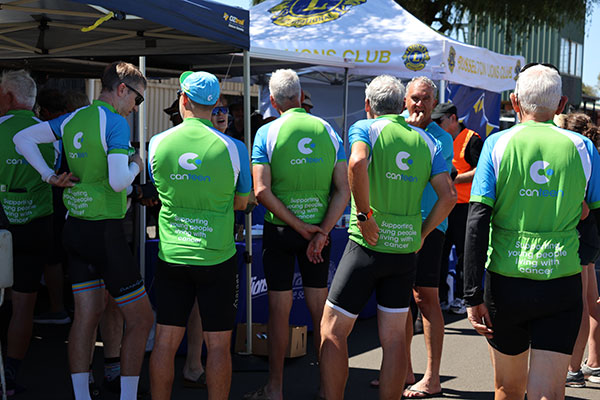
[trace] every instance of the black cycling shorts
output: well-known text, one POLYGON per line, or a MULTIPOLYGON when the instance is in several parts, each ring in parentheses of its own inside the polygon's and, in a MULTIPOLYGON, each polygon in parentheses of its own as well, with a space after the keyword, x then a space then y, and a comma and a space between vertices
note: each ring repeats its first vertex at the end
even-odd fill
POLYGON ((67 211, 62 198, 64 188, 52 186, 53 202, 53 243, 49 261, 49 264, 66 263, 66 252, 65 252, 62 240, 62 233, 65 222, 67 211))
POLYGON ((580 274, 544 281, 507 277, 488 271, 486 272, 484 300, 490 314, 494 338, 488 340, 491 346, 503 354, 517 355, 529 349, 546 350, 571 355, 580 327, 582 312, 582 283, 580 274))
POLYGON ((11 232, 13 245, 13 284, 12 289, 17 292, 26 293, 36 293, 39 289, 44 266, 49 260, 52 244, 52 215, 34 219, 27 224, 17 225, 19 224, 9 225, 8 230, 11 232))
POLYGON ((146 293, 137 263, 132 254, 127 242, 123 227, 123 219, 110 219, 93 221, 76 218, 69 216, 63 229, 63 243, 68 256, 68 272, 74 295, 80 293, 105 287, 120 307, 127 305, 144 297, 146 293))
POLYGON ((400 254, 394 254, 378 252, 362 246, 349 239, 333 280, 326 304, 351 318, 356 318, 369 299, 375 289, 378 309, 385 312, 408 312, 416 271, 416 253, 400 254))
POLYGON ((157 301, 157 324, 184 327, 186 325, 195 300, 197 298, 204 331, 228 331, 233 329, 237 310, 239 286, 237 267, 237 255, 224 262, 213 266, 194 266, 168 263, 159 259, 157 265, 155 284, 157 301))
POLYGON ((268 289, 272 291, 287 291, 292 290, 295 265, 297 259, 304 287, 317 288, 327 288, 331 243, 331 237, 329 244, 323 248, 322 253, 323 262, 318 264, 311 263, 306 256, 306 252, 309 242, 291 227, 287 226, 280 226, 265 222, 263 233, 263 267, 268 289))
POLYGON ((420 287, 426 287, 439 288, 441 262, 445 237, 444 233, 438 229, 434 229, 426 238, 421 249, 416 253, 417 259, 417 269, 415 282, 415 286, 420 287))

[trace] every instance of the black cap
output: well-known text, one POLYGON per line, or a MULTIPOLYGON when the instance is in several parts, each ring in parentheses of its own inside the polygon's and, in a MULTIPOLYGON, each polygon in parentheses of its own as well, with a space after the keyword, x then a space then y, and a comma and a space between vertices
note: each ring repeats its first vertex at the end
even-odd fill
POLYGON ((455 105, 451 102, 447 102, 445 103, 441 103, 436 106, 433 111, 431 115, 431 120, 436 120, 444 116, 444 115, 451 114, 457 115, 457 109, 455 105))
POLYGON ((171 116, 172 114, 179 113, 179 104, 178 106, 179 101, 177 98, 172 104, 170 107, 166 108, 163 110, 167 115, 171 116))

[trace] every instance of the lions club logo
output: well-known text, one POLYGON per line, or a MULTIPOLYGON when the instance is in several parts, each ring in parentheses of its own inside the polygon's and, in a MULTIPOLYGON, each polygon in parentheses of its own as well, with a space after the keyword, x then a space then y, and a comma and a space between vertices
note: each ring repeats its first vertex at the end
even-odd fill
POLYGON ((413 162, 413 160, 409 158, 411 157, 410 153, 403 151, 402 151, 397 154, 396 159, 396 163, 399 169, 405 171, 409 169, 413 162))
POLYGON ((449 51, 448 60, 448 67, 451 73, 453 73, 453 71, 456 65, 456 59, 455 61, 456 56, 456 52, 454 48, 451 46, 449 51))
POLYGON ((514 70, 515 74, 514 80, 516 81, 517 80, 520 73, 521 67, 521 65, 520 60, 517 60, 516 65, 514 70))
POLYGON ((190 153, 185 153, 180 156, 178 160, 179 166, 186 170, 196 170, 201 163, 201 159, 196 159, 199 157, 196 153, 188 152, 190 153))
POLYGON ((410 70, 414 71, 418 71, 423 69, 426 65, 430 58, 427 47, 423 45, 419 44, 414 44, 409 46, 408 46, 402 58, 406 67, 410 70))
POLYGON ((311 138, 304 138, 298 141, 298 149, 301 153, 306 155, 312 153, 314 148, 315 148, 315 144, 313 143, 311 138))
POLYGON ((292 27, 302 27, 308 25, 315 25, 324 23, 335 20, 339 18, 350 10, 354 6, 359 6, 368 0, 339 0, 335 1, 327 0, 285 0, 268 10, 272 15, 271 19, 273 23, 281 26, 292 27))
POLYGON ((533 163, 532 164, 529 171, 531 179, 538 184, 544 184, 549 182, 549 177, 553 175, 554 171, 550 168, 548 168, 550 164, 545 161, 541 160, 533 163))

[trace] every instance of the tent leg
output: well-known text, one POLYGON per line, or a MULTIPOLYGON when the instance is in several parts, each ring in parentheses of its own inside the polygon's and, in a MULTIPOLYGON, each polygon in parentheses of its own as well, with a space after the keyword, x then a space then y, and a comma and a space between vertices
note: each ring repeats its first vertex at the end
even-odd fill
MULTIPOLYGON (((245 217, 246 227, 246 233, 245 237, 246 245, 246 252, 245 256, 246 266, 246 339, 246 354, 252 354, 252 263, 252 215, 248 213, 245 217)), ((251 122, 250 118, 251 104, 250 79, 250 56, 248 51, 244 49, 243 56, 243 77, 244 99, 244 138, 248 151, 251 156, 251 122)))
POLYGON ((439 103, 443 103, 446 102, 446 91, 447 81, 445 80, 440 80, 439 95, 439 103))
POLYGON ((349 153, 349 144, 348 133, 347 120, 348 98, 349 94, 348 90, 349 82, 349 69, 345 67, 344 76, 344 84, 343 107, 343 120, 342 125, 343 123, 342 129, 343 141, 346 155, 350 154, 349 153))
MULTIPOLYGON (((139 239, 139 266, 141 275, 144 280, 145 277, 145 259, 146 237, 146 207, 139 203, 138 202, 139 229, 138 233, 139 239)), ((142 161, 142 165, 146 165, 147 158, 146 151, 147 114, 146 104, 144 101, 138 108, 138 134, 140 146, 139 147, 139 154, 142 161)), ((146 74, 146 56, 139 56, 139 68, 144 77, 146 74)), ((146 184, 146 168, 141 168, 140 175, 140 184, 146 184)))

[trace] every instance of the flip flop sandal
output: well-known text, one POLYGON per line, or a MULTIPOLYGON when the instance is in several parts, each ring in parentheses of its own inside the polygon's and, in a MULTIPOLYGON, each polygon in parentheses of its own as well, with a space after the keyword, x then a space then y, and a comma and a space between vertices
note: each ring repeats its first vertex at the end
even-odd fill
POLYGON ((207 388, 206 377, 205 372, 203 372, 196 381, 185 378, 183 380, 183 386, 187 388, 207 388))

